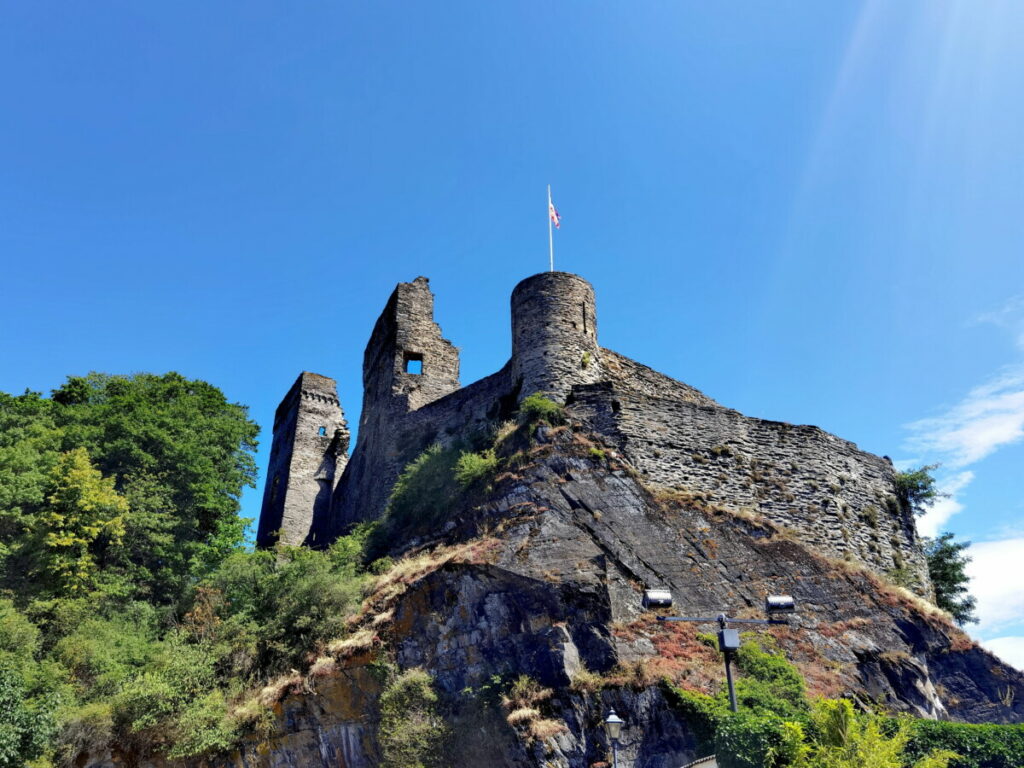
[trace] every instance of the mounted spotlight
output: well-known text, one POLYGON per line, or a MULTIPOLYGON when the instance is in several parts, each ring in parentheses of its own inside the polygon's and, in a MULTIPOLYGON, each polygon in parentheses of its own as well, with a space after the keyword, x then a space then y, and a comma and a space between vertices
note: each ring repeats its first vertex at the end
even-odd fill
POLYGON ((668 608, 672 606, 673 602, 672 596, 669 590, 663 588, 645 589, 643 600, 643 606, 645 609, 668 608))
POLYGON ((783 614, 789 614, 795 612, 795 602, 793 598, 787 595, 767 595, 765 602, 765 610, 769 617, 772 617, 783 614))

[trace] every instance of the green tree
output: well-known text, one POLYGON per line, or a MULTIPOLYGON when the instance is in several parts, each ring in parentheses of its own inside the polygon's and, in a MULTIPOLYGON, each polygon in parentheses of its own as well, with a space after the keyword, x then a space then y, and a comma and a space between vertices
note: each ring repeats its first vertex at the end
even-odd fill
POLYGON ((160 602, 171 602, 189 579, 210 569, 241 544, 245 522, 237 516, 242 488, 255 485, 256 471, 253 458, 258 430, 243 406, 230 403, 219 389, 203 381, 187 379, 179 374, 118 376, 94 373, 84 377, 72 377, 53 394, 58 426, 63 430, 65 445, 86 447, 103 473, 114 478, 117 489, 127 497, 131 507, 125 539, 130 578, 160 602))
POLYGON ((930 473, 940 465, 937 464, 923 466, 917 469, 896 473, 896 486, 897 496, 905 507, 909 509, 916 515, 922 515, 935 500, 944 496, 936 487, 935 479, 930 473))
POLYGON ((26 539, 25 535, 45 499, 52 469, 60 453, 60 434, 53 417, 53 403, 37 393, 26 392, 22 397, 0 393, 0 575, 9 568, 15 572, 23 571, 19 558, 26 539))
POLYGON ((968 592, 969 578, 966 572, 966 566, 972 559, 964 553, 969 547, 971 542, 955 542, 953 533, 945 532, 934 538, 924 538, 923 543, 930 576, 935 592, 937 606, 948 612, 959 625, 977 621, 975 614, 976 600, 968 592))
MULTIPOLYGON (((175 374, 118 376, 94 373, 84 377, 72 377, 48 399, 31 391, 19 396, 0 394, 0 580, 26 602, 37 595, 25 578, 40 542, 30 534, 50 504, 54 470, 60 463, 65 474, 69 469, 61 456, 82 448, 104 478, 110 478, 118 495, 127 501, 120 547, 106 550, 100 566, 102 589, 164 605, 175 604, 187 587, 241 546, 246 522, 237 516, 242 488, 255 485, 254 451, 258 429, 242 406, 230 403, 215 386, 175 374)), ((76 521, 68 517, 62 524, 75 525, 76 521)), ((56 532, 50 542, 57 545, 56 532)))
POLYGON ((59 594, 70 595, 93 588, 97 569, 121 543, 128 506, 127 501, 114 490, 112 479, 106 478, 93 466, 85 449, 77 448, 60 456, 51 473, 51 489, 34 528, 40 541, 39 566, 35 574, 37 579, 51 583, 59 594))
MULTIPOLYGON (((904 768, 909 765, 905 753, 910 735, 911 721, 907 719, 896 720, 894 728, 885 728, 891 722, 880 716, 869 714, 856 714, 850 700, 820 700, 813 706, 811 719, 813 740, 805 768, 904 768)), ((957 755, 949 750, 936 750, 914 762, 910 768, 946 768, 957 755)))

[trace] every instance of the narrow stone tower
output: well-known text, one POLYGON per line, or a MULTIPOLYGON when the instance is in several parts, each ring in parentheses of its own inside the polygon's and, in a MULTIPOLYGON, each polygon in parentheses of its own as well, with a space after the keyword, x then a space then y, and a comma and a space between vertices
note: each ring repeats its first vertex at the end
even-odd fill
POLYGON ((298 378, 277 409, 274 422, 272 447, 256 542, 258 547, 271 547, 279 541, 289 545, 316 544, 316 532, 329 518, 332 494, 348 460, 349 431, 337 394, 336 383, 333 379, 305 371, 298 378))
POLYGON ((514 288, 511 299, 512 327, 512 375, 514 381, 521 381, 520 399, 538 391, 563 403, 573 384, 588 384, 602 380, 601 352, 597 339, 595 295, 591 284, 576 274, 560 272, 544 272, 523 280, 514 288))

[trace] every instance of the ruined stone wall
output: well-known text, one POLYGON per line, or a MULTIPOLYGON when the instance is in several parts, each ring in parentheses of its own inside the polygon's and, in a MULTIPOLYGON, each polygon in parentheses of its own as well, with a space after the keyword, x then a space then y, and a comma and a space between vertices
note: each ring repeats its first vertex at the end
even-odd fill
POLYGON ((376 323, 364 353, 363 374, 364 391, 357 446, 344 476, 334 494, 329 530, 342 532, 353 523, 377 517, 382 510, 381 499, 386 499, 397 475, 395 468, 407 451, 397 438, 409 413, 459 389, 459 352, 442 334, 433 317, 434 298, 427 277, 418 277, 414 281, 397 285, 376 323))
POLYGON ((337 395, 336 384, 333 379, 305 371, 298 378, 278 408, 275 417, 272 446, 257 536, 257 547, 272 546, 278 541, 291 545, 310 543, 315 533, 315 521, 328 519, 332 494, 347 462, 349 432, 337 395))
POLYGON ((601 349, 600 353, 607 381, 614 382, 617 389, 630 391, 641 395, 665 399, 670 399, 711 406, 717 406, 716 402, 695 388, 652 369, 609 349, 601 349))
MULTIPOLYGON (((338 408, 334 394, 325 395, 324 410, 295 408, 293 391, 279 410, 260 541, 280 527, 289 542, 325 543, 360 521, 380 518, 401 469, 432 444, 466 443, 511 415, 522 398, 538 391, 570 405, 575 416, 613 442, 649 482, 693 494, 697 502, 759 513, 792 530, 795 536, 829 554, 861 562, 882 573, 898 574, 926 595, 931 591, 912 516, 896 501, 892 464, 817 428, 755 419, 722 407, 696 389, 598 345, 595 295, 588 281, 569 273, 545 272, 518 283, 511 297, 512 357, 501 371, 460 390, 458 352, 433 320, 433 297, 426 277, 398 285, 376 323, 364 355, 364 401, 357 447, 334 491, 328 516, 323 484, 330 475, 329 458, 340 453, 315 439, 314 427, 338 408), (284 483, 287 503, 282 504, 277 488, 284 483)), ((320 386, 310 377, 309 392, 320 386)))
POLYGON ((515 408, 517 390, 512 383, 509 368, 507 364, 502 370, 414 411, 402 414, 393 413, 388 423, 388 435, 364 443, 361 438, 337 493, 332 526, 335 535, 343 534, 354 522, 378 519, 383 515, 393 486, 403 468, 434 442, 446 447, 457 441, 471 440, 474 436, 488 433, 496 423, 511 416, 515 408))
POLYGON ((748 417, 720 406, 661 397, 607 383, 574 388, 572 412, 594 430, 608 436, 650 483, 686 492, 698 501, 739 511, 752 511, 792 530, 798 538, 827 554, 864 563, 879 573, 904 576, 923 594, 930 594, 926 565, 920 550, 912 515, 896 499, 894 469, 888 460, 859 450, 855 445, 813 426, 800 426, 748 417))
POLYGON ((414 410, 459 389, 459 351, 442 336, 441 329, 433 320, 434 299, 427 277, 418 277, 412 282, 398 284, 376 323, 364 353, 363 381, 364 385, 364 414, 371 414, 377 407, 394 408, 392 401, 399 400, 402 410, 414 410))

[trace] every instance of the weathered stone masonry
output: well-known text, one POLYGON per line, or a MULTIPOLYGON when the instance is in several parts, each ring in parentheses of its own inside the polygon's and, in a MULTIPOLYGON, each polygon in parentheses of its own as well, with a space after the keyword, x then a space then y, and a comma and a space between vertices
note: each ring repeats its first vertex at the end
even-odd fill
POLYGON ((316 539, 311 522, 328 517, 333 491, 348 462, 349 431, 338 399, 334 379, 307 372, 300 375, 277 409, 274 422, 272 448, 257 536, 257 546, 271 546, 278 541, 292 545, 311 544, 316 539))
POLYGON ((722 508, 761 514, 827 554, 863 563, 882 573, 898 572, 927 594, 930 588, 912 516, 896 499, 892 464, 817 428, 751 418, 721 406, 693 388, 598 345, 595 293, 587 281, 569 273, 547 272, 528 278, 515 287, 511 299, 512 353, 509 362, 495 374, 460 389, 458 352, 433 320, 433 297, 426 277, 397 286, 375 326, 364 355, 364 398, 357 446, 347 462, 348 435, 331 379, 304 373, 279 407, 258 540, 263 547, 273 541, 276 530, 286 542, 324 544, 356 521, 380 518, 399 471, 431 443, 449 444, 511 415, 523 397, 538 391, 569 405, 572 415, 617 448, 651 485, 675 488, 722 508), (315 430, 326 424, 331 430, 323 436, 315 430))

